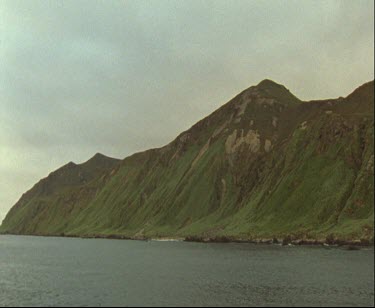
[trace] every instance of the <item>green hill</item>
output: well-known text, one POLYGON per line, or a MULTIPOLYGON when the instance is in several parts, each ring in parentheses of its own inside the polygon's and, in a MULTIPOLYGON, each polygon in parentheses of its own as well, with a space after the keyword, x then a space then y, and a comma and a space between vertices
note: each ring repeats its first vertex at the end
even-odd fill
POLYGON ((323 239, 327 236, 347 240, 373 238, 374 212, 374 81, 366 83, 347 97, 320 101, 302 102, 281 85, 266 80, 247 89, 164 147, 135 154, 120 161, 97 155, 83 165, 68 164, 50 175, 25 194, 7 215, 0 229, 1 233, 22 234, 86 236, 167 237, 186 237, 252 239, 292 236, 301 239, 323 239))

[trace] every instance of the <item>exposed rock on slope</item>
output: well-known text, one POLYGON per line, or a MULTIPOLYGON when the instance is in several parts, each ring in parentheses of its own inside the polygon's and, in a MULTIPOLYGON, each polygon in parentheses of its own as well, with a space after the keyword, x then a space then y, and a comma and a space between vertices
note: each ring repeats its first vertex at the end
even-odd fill
POLYGON ((135 154, 120 162, 98 155, 83 165, 68 164, 43 180, 21 198, 4 220, 1 231, 15 234, 72 235, 90 236, 95 235, 137 236, 214 237, 229 237, 237 239, 266 238, 291 236, 297 238, 318 238, 369 239, 373 237, 374 165, 374 81, 363 85, 346 98, 307 102, 302 102, 284 87, 269 80, 264 81, 246 90, 164 147, 135 154))

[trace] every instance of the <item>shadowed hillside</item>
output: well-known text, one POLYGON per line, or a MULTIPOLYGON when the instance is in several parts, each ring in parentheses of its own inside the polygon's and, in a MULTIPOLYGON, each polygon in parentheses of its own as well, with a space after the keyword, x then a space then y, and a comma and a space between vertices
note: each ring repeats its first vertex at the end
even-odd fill
POLYGON ((246 239, 268 238, 289 236, 301 239, 320 239, 328 237, 348 240, 373 238, 374 216, 374 81, 364 84, 347 97, 320 101, 302 102, 283 86, 269 80, 247 89, 164 147, 135 154, 121 161, 110 159, 98 154, 86 163, 79 165, 71 163, 52 173, 24 195, 8 214, 0 229, 2 233, 47 235, 104 236, 108 235, 138 238, 149 237, 188 237, 246 239))

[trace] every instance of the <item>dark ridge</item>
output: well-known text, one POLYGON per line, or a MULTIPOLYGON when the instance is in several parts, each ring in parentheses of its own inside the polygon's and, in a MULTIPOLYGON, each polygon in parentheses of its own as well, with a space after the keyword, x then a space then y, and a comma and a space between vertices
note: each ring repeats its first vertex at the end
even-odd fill
POLYGON ((85 162, 79 165, 84 165, 91 164, 107 162, 113 162, 113 163, 121 161, 118 159, 106 156, 100 153, 96 153, 95 155, 85 162))
POLYGON ((93 157, 93 159, 106 158, 110 158, 106 156, 101 153, 96 153, 93 157))
POLYGON ((276 87, 283 88, 287 89, 282 85, 277 83, 269 79, 265 79, 261 81, 257 86, 259 88, 271 88, 276 87))
POLYGON ((355 90, 344 99, 338 106, 340 109, 341 113, 354 116, 360 116, 373 118, 374 114, 374 81, 370 81, 362 85, 355 90))
POLYGON ((375 95, 374 94, 374 80, 372 80, 362 85, 355 89, 352 93, 347 96, 348 99, 355 98, 360 98, 363 96, 375 95))
POLYGON ((265 97, 272 97, 287 105, 292 104, 300 103, 301 101, 295 96, 283 85, 277 83, 269 79, 265 79, 259 83, 256 87, 265 97))
POLYGON ((71 162, 68 163, 64 165, 60 168, 56 170, 51 173, 52 174, 56 173, 60 171, 70 170, 76 168, 78 165, 71 161, 71 162))

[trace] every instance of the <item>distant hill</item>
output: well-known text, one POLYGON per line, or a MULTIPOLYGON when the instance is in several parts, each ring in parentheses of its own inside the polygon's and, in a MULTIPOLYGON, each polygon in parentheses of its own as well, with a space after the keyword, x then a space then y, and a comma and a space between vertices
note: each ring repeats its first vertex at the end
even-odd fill
POLYGON ((364 84, 347 97, 318 101, 302 102, 283 86, 269 80, 265 80, 247 89, 164 147, 135 154, 120 161, 98 154, 86 163, 79 165, 71 163, 54 172, 37 184, 20 199, 7 215, 0 229, 1 233, 42 235, 143 237, 170 237, 252 239, 270 238, 323 239, 327 237, 346 240, 374 238, 374 81, 364 84))

